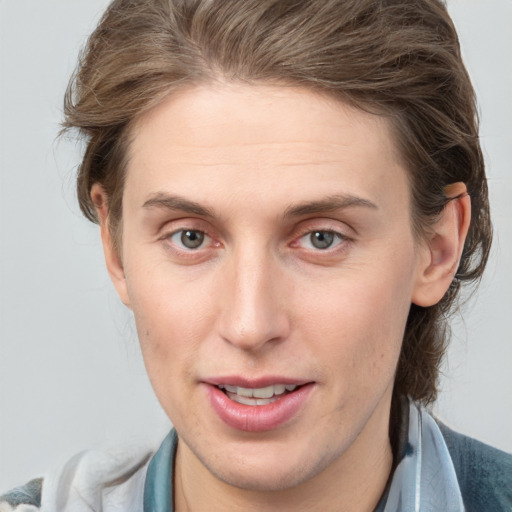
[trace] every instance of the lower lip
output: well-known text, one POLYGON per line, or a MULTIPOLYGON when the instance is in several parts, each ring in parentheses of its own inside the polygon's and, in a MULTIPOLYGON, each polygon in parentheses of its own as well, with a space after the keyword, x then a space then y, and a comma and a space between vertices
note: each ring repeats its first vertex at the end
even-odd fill
POLYGON ((248 432, 260 432, 273 430, 281 426, 296 416, 306 401, 313 387, 313 383, 305 385, 275 401, 266 405, 252 406, 238 403, 228 398, 226 394, 217 387, 212 385, 206 384, 209 397, 212 407, 221 420, 229 426, 235 429, 248 432))

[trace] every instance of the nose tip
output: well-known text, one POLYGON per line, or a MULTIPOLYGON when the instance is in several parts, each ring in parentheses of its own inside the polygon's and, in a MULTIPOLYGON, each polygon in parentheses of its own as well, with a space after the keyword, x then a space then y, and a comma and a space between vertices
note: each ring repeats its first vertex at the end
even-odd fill
POLYGON ((278 342, 282 337, 271 331, 269 324, 265 324, 254 326, 239 325, 233 329, 223 337, 227 342, 245 351, 258 351, 271 342, 278 342))
POLYGON ((276 343, 282 340, 286 337, 287 328, 284 322, 274 314, 270 317, 264 318, 266 312, 254 310, 252 314, 255 321, 247 322, 247 316, 232 319, 229 326, 225 328, 222 337, 228 343, 245 351, 258 351, 270 343, 276 343), (260 320, 255 320, 258 315, 260 320))
POLYGON ((257 351, 271 343, 275 344, 288 336, 290 329, 289 320, 284 303, 284 295, 278 270, 274 268, 267 262, 260 262, 256 265, 250 265, 246 262, 232 267, 224 286, 220 304, 219 333, 226 342, 245 351, 257 351))

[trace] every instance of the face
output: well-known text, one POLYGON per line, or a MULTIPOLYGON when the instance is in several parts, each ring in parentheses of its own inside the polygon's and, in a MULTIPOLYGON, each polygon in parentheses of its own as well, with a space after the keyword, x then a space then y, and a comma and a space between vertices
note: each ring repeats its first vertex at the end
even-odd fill
POLYGON ((420 270, 418 247, 412 234, 409 186, 386 121, 306 90, 275 86, 222 85, 189 89, 173 95, 139 121, 134 129, 123 201, 122 271, 115 282, 122 299, 133 310, 147 371, 158 398, 179 433, 183 456, 225 483, 253 489, 285 489, 366 456, 378 441, 386 444, 391 394, 404 328, 420 270))

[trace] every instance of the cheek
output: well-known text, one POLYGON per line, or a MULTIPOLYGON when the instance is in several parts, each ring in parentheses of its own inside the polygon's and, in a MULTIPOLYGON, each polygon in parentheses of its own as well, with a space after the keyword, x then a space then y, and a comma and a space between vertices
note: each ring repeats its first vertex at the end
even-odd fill
POLYGON ((156 391, 163 386, 172 386, 181 381, 200 344, 203 334, 207 311, 203 306, 200 292, 195 291, 195 284, 180 283, 164 264, 156 262, 152 265, 126 265, 127 286, 143 356, 149 377, 156 391), (169 379, 169 375, 181 377, 169 379))
POLYGON ((154 391, 167 414, 174 419, 182 408, 188 409, 187 403, 191 400, 190 392, 197 379, 196 368, 214 334, 215 320, 218 316, 218 301, 213 300, 212 288, 215 284, 215 276, 207 273, 178 272, 167 262, 155 259, 149 264, 138 264, 132 255, 132 260, 125 263, 127 284, 145 366, 154 391))
POLYGON ((393 379, 401 347, 405 325, 410 307, 412 273, 408 273, 406 264, 402 272, 399 267, 366 269, 351 269, 350 274, 321 287, 311 288, 302 295, 301 321, 304 330, 315 345, 315 353, 328 363, 327 368, 334 374, 345 374, 348 378, 337 381, 346 386, 371 387, 378 381, 386 382, 393 379))
POLYGON ((139 288, 132 305, 142 354, 147 374, 156 396, 168 417, 174 421, 180 417, 179 412, 185 410, 189 410, 190 397, 188 393, 193 377, 191 370, 197 357, 200 341, 200 336, 197 331, 198 315, 192 315, 184 302, 176 297, 166 301, 162 299, 163 290, 153 288, 145 293, 139 288))

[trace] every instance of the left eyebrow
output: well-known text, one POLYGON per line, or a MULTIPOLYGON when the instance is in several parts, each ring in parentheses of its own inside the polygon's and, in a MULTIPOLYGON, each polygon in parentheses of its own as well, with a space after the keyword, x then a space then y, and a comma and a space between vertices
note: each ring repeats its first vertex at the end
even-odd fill
POLYGON ((285 218, 296 217, 313 214, 332 212, 338 210, 354 207, 362 207, 377 210, 379 206, 367 199, 351 195, 343 194, 339 194, 337 195, 329 196, 323 199, 319 200, 302 203, 288 207, 285 212, 283 217, 285 218))

